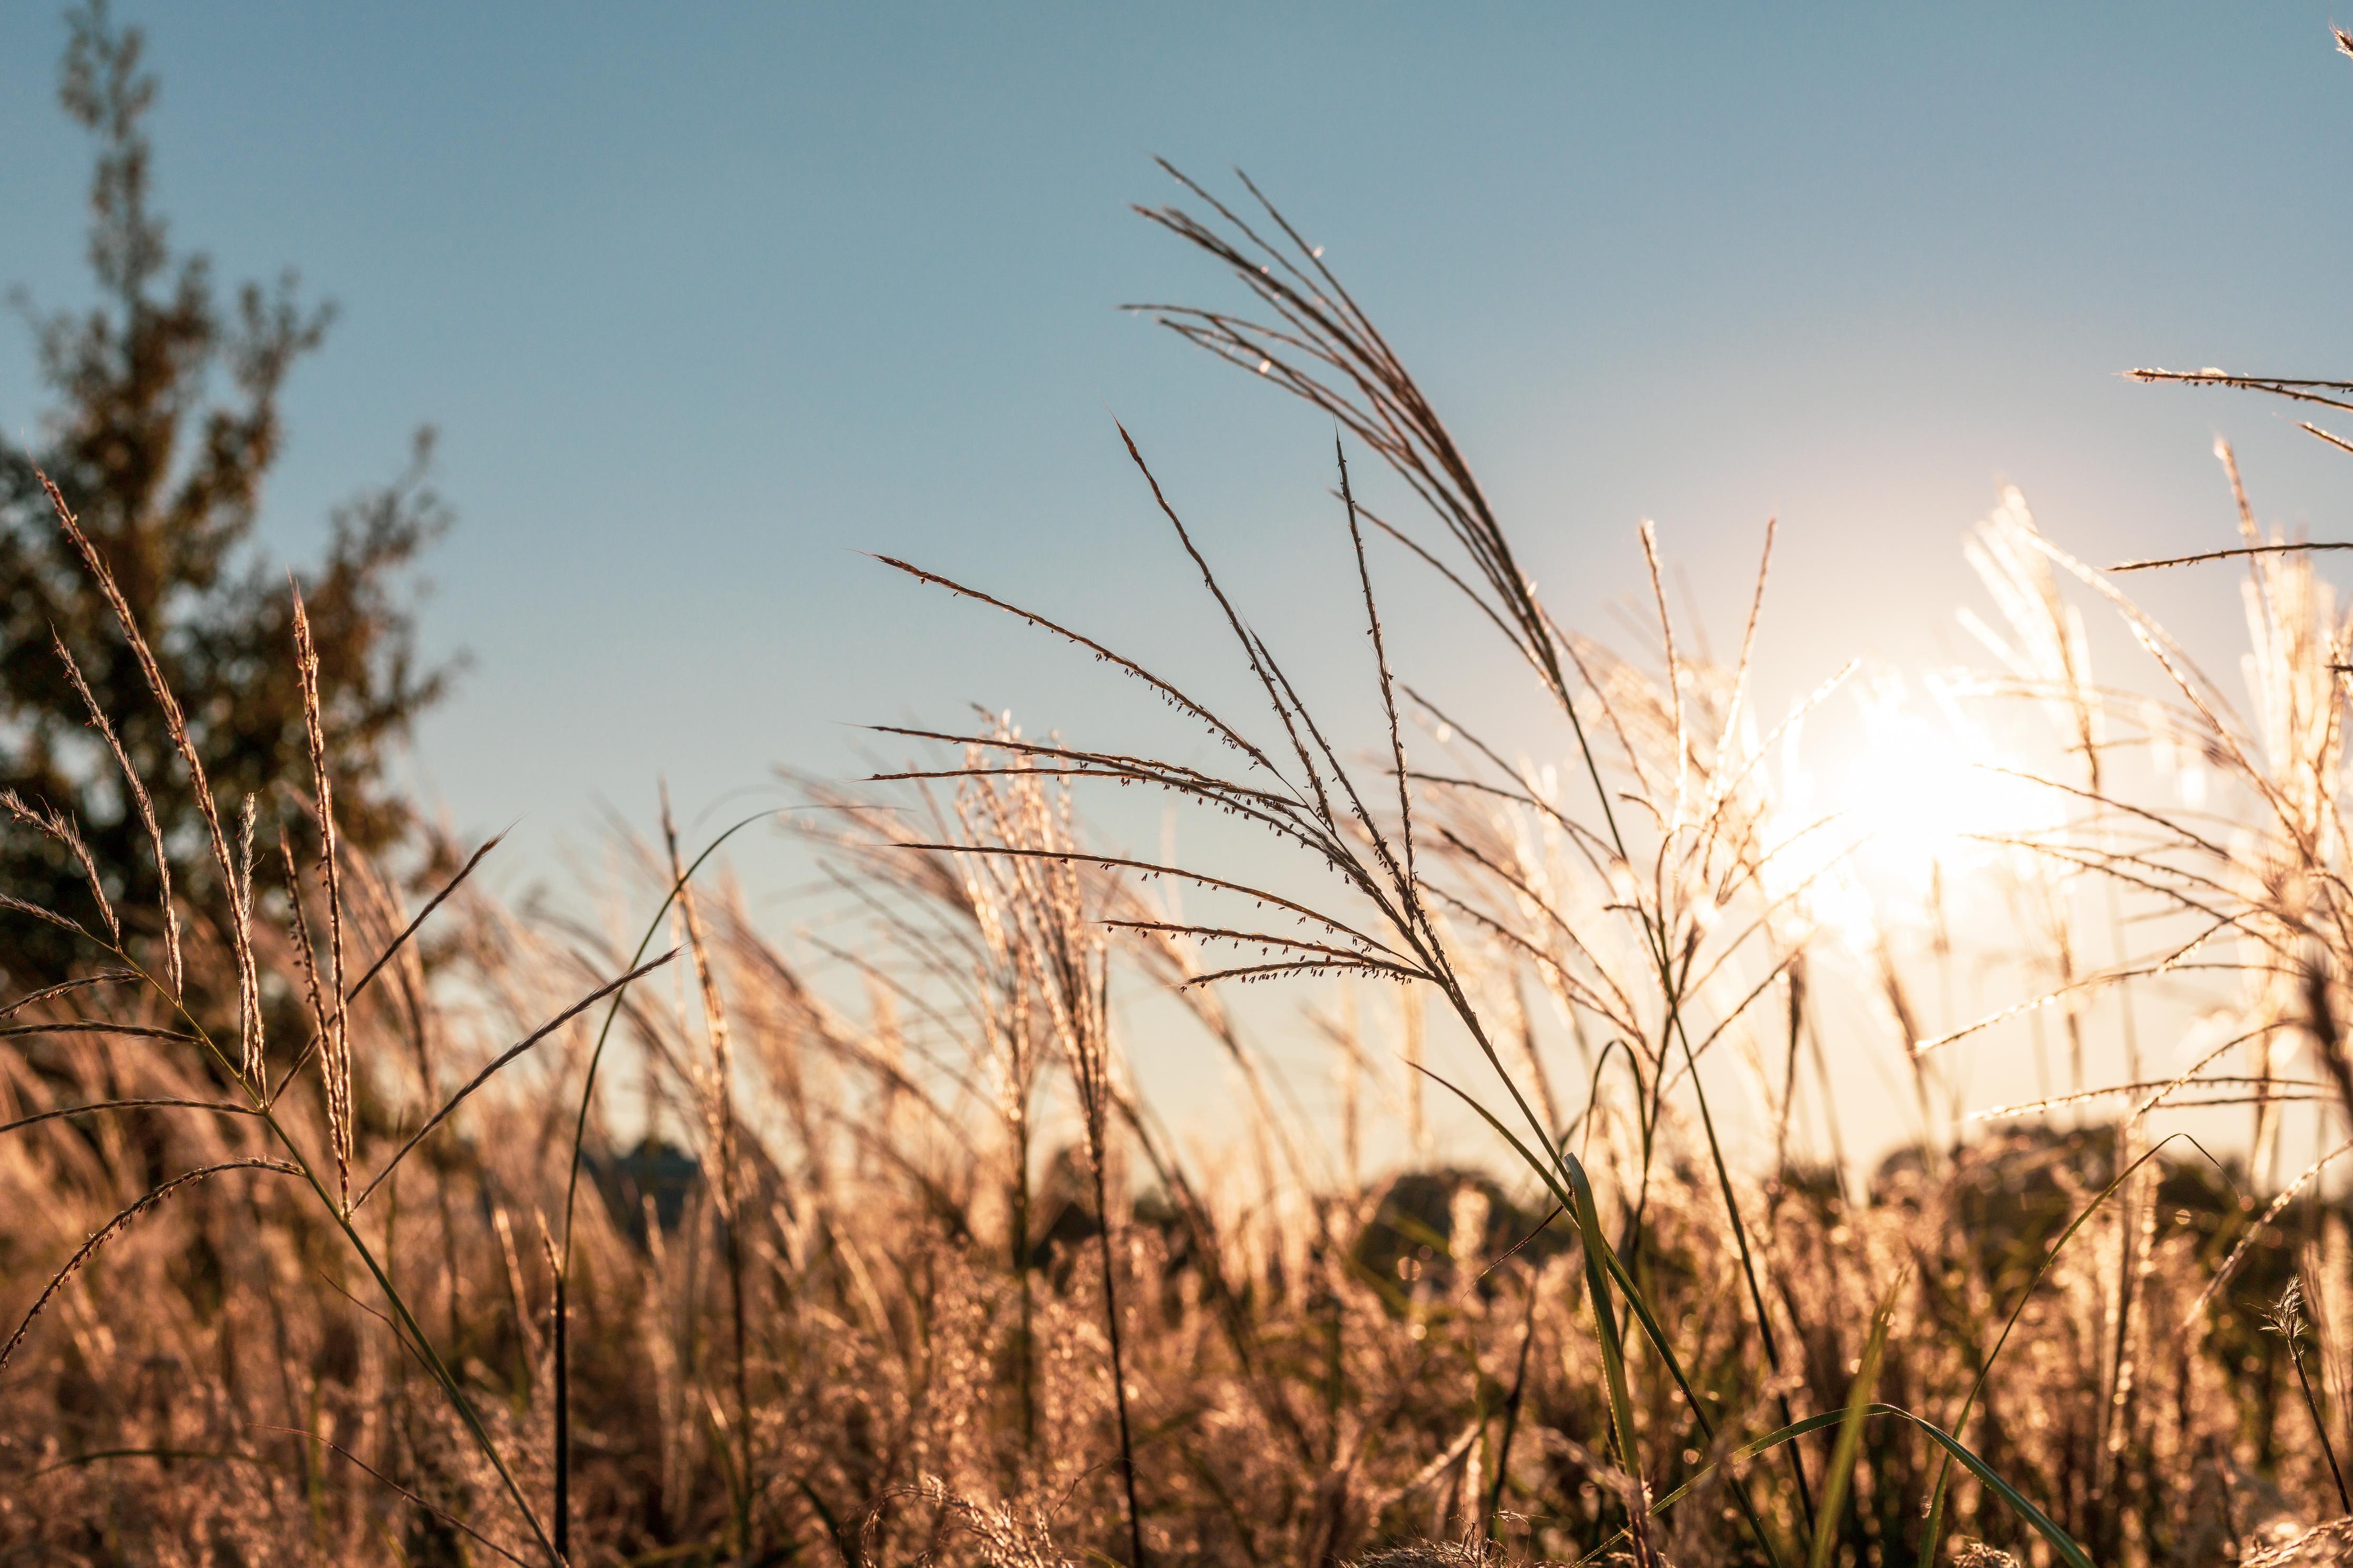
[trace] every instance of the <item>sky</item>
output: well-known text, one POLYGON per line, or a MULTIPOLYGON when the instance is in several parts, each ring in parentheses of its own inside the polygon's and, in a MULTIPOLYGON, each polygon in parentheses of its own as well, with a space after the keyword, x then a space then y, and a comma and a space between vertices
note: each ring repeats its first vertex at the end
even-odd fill
MULTIPOLYGON (((2266 521, 2329 535, 2349 474, 2267 402, 2123 381, 2140 363, 2327 376, 2353 366, 2353 325, 2336 306, 2353 211, 2340 196, 2353 80, 2321 5, 1895 7, 663 5, 164 6, 129 3, 164 89, 153 121, 159 198, 178 244, 210 250, 224 279, 296 268, 342 315, 287 394, 290 438, 261 531, 282 558, 315 552, 334 501, 397 470, 416 424, 440 429, 438 484, 460 521, 430 563, 424 642, 470 664, 409 764, 454 828, 472 836, 517 823, 521 877, 595 843, 607 806, 642 826, 663 775, 691 820, 780 797, 775 765, 855 775, 871 721, 959 722, 969 701, 1111 741, 1133 696, 1029 633, 898 578, 867 552, 898 554, 1030 603, 1225 691, 1236 672, 1116 437, 1124 421, 1244 605, 1318 681, 1359 671, 1324 420, 1117 309, 1131 300, 1234 300, 1215 270, 1126 210, 1174 195, 1156 154, 1229 191, 1236 164, 1283 205, 1412 364, 1472 459, 1556 614, 1609 634, 1616 600, 1643 586, 1636 524, 1650 517, 1716 642, 1736 639, 1767 516, 1781 528, 1759 658, 1768 709, 1856 655, 1927 662, 1960 652, 1961 535, 2015 482, 2060 541, 2094 562, 2229 543, 2232 513, 2210 448, 2230 436, 2266 521)), ((0 0, 0 276, 45 308, 87 300, 80 234, 87 148, 54 103, 58 6, 0 0)), ((1478 706, 1510 667, 1471 626, 1400 624, 1398 657, 1478 706)), ((2236 590, 2210 578, 2149 584, 2149 601, 2194 636, 2231 634, 2236 590)), ((0 426, 27 439, 43 407, 26 331, 0 323, 0 426)))

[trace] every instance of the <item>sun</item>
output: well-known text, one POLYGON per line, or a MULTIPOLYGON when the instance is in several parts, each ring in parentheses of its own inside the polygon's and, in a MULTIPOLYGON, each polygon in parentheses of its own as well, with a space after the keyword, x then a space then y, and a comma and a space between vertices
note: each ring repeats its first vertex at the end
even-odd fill
POLYGON ((1979 866, 2006 853, 2005 842, 2035 825, 2031 785, 2003 769, 1989 751, 1915 711, 1882 715, 1838 785, 1843 809, 1857 836, 1855 854, 1867 872, 1915 890, 1924 889, 1938 875, 1979 866))
POLYGON ((1786 840, 1776 882, 1816 922, 1867 942, 1881 923, 1950 900, 1970 878, 2018 857, 2020 842, 2056 825, 2053 793, 2021 773, 1990 735, 1934 683, 1914 684, 1888 675, 1835 722, 1820 724, 1801 752, 1795 725, 1788 736, 1778 821, 1786 840))

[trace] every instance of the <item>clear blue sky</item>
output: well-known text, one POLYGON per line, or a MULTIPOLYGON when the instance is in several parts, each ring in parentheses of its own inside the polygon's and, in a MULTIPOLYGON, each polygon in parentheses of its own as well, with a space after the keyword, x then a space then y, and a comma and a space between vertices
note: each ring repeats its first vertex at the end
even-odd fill
MULTIPOLYGON (((436 422, 459 529, 433 562, 428 642, 476 659, 453 701, 425 727, 419 762, 459 827, 578 839, 601 795, 641 814, 663 769, 691 811, 787 762, 849 772, 859 720, 955 720, 966 698, 1085 730, 1126 696, 1020 633, 901 583, 857 552, 905 553, 1101 628, 1212 685, 1231 672, 1113 437, 1114 413, 1133 427, 1257 615, 1301 648, 1358 656, 1345 598, 1301 593, 1335 565, 1325 426, 1113 308, 1128 299, 1231 297, 1208 269, 1124 210, 1168 195, 1154 153, 1212 176, 1239 162, 1287 205, 1422 374, 1483 473, 1557 609, 1586 625, 1639 579, 1633 525, 1651 515, 1727 639, 1767 513, 1784 527, 1767 675, 1796 690, 1856 651, 1932 654, 1966 588, 1956 542, 2007 479, 2023 484, 2051 530, 2094 559, 2198 546, 2230 530, 2211 438, 2236 437, 2265 514, 2328 533, 2352 476, 2262 403, 2118 382, 2137 363, 2353 374, 2353 329, 2341 307, 2353 63, 2328 49, 2327 7, 959 6, 167 6, 129 2, 162 79, 158 181, 178 241, 212 249, 227 278, 297 266, 344 314, 290 389, 291 445, 265 527, 281 554, 311 552, 332 500, 393 471, 413 423, 436 422)), ((47 306, 79 300, 84 145, 54 106, 57 5, 0 0, 0 273, 47 306)), ((0 328, 0 422, 22 438, 37 416, 26 336, 0 328)), ((1491 647, 1404 628, 1405 653, 1469 681, 1504 666, 1491 647)), ((2230 614, 2228 587, 2158 587, 2186 616, 2230 614)))

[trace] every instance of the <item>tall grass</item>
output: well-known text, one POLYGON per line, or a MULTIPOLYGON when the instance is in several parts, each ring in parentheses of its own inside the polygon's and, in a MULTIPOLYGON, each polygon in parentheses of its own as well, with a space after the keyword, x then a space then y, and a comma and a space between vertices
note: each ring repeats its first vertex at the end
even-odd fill
MULTIPOLYGON (((129 922, 72 823, 37 801, 0 805, 87 866, 87 908, 5 907, 86 943, 88 973, 0 1011, 1 1223, 0 1548, 38 1561, 1310 1564, 1518 1562, 2217 1563, 2341 1513, 2353 1238, 2328 1178, 2345 1142, 2284 1170, 2295 1105, 2339 1132, 2353 1106, 2353 908, 2341 820, 2348 628, 2303 544, 2261 532, 2239 483, 2251 718, 2105 573, 2069 556, 2010 498, 1974 541, 1994 661, 1969 700, 2048 732, 1986 768, 2042 805, 1938 867, 1921 909, 1871 902, 1847 817, 1805 803, 1782 759, 1852 667, 1775 719, 1758 710, 1772 529, 1729 663, 1671 612, 1661 544, 1645 527, 1642 647, 1620 653, 1556 621, 1431 397, 1290 222, 1183 183, 1188 203, 1145 216, 1227 269, 1260 313, 1152 306, 1171 328, 1334 420, 1331 581, 1365 633, 1355 704, 1314 704, 1125 430, 1118 433, 1217 640, 1196 670, 1155 671, 1059 614, 895 560, 946 626, 1000 612, 1116 670, 1208 742, 1192 760, 978 722, 882 731, 911 760, 851 786, 807 781, 787 824, 825 869, 824 920, 785 941, 750 917, 716 840, 628 844, 605 910, 573 918, 503 906, 470 879, 491 847, 439 846, 438 882, 371 862, 336 834, 332 738, 294 613, 312 770, 264 800, 220 801, 104 560, 58 506, 121 642, 58 657, 138 658, 205 816, 208 871, 129 922), (1467 603, 1525 683, 1525 711, 1479 730, 1395 659, 1425 587, 1467 603), (1089 837, 1084 792, 1110 783, 1234 818, 1220 861, 1163 865, 1089 837), (1872 1172, 1847 1168, 1834 1070, 1893 1041, 1917 1104, 1918 1139, 1872 1172), (2056 1019, 2070 1072, 1953 1131, 1948 1062, 2056 1019), (1430 1100, 1472 1129, 1461 1166, 1360 1179, 1365 1121, 1430 1100), (1132 1071, 1139 1050, 1195 1051, 1235 1085, 1215 1126, 1164 1122, 1132 1071), (1278 979, 1337 1009, 1282 1051, 1233 988, 1278 979), (2120 617, 2147 657, 2154 695, 2093 677, 2084 606, 2120 617), (1327 1046, 1340 1061, 1342 1126, 1303 1107, 1283 1065, 1327 1046), (2220 1158, 2163 1121, 2182 1106, 2244 1108, 2244 1152, 2220 1158), (1921 963, 1995 975, 2007 1001, 1964 1017, 1921 963), (1949 916, 1961 883, 2026 914, 1992 933, 1949 916), (2183 1051, 2151 1037, 2188 994, 2212 1015, 2183 1051), (1140 1032, 1126 1000, 1173 991, 1190 1020, 1140 1032), (1220 673, 1242 679, 1247 711, 1193 695, 1220 673), (1392 988, 1406 1069, 1375 1037, 1392 988), (1409 513, 1362 495, 1366 454, 1409 513), (2089 1081, 2104 1039, 2124 1076, 2089 1081)), ((2342 386, 2244 383, 2344 407, 2342 386)), ((148 783, 124 769, 123 810, 147 822, 148 783)))

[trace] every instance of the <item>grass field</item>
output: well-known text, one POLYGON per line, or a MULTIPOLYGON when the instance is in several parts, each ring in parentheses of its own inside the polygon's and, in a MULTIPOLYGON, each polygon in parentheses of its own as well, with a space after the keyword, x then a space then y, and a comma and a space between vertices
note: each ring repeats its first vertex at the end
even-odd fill
MULTIPOLYGON (((27 1563, 1468 1563, 1480 1562, 2222 1563, 2345 1514, 2353 1247, 2327 1142, 2310 1164, 2301 1131, 2353 1111, 2353 890, 2341 813, 2349 628, 2307 552, 2242 518, 2227 559, 2188 565, 2249 605, 2246 680, 2232 697, 2126 596, 2136 576, 2078 563, 2010 497, 1976 535, 1990 671, 1963 699, 2045 740, 2014 756, 1922 754, 1897 717, 1881 737, 1915 820, 2005 789, 2033 806, 1958 834, 1927 902, 1890 903, 1857 863, 1910 830, 1896 817, 1807 805, 1783 765, 1789 726, 1842 696, 1835 678, 1786 717, 1761 713, 1750 674, 1769 580, 1721 660, 1674 615, 1651 537, 1644 645, 1620 655, 1554 622, 1455 441, 1375 325, 1273 210, 1188 187, 1187 207, 1146 214, 1238 279, 1250 312, 1160 310, 1176 331, 1322 409, 1338 427, 1331 506, 1366 636, 1355 710, 1313 710, 1166 501, 1166 521, 1198 571, 1204 655, 1248 677, 1249 709, 1217 710, 1006 584, 955 584, 901 562, 930 609, 1013 614, 1203 738, 1193 761, 1101 750, 987 717, 971 730, 885 731, 915 762, 869 782, 811 786, 800 831, 854 916, 786 942, 763 931, 724 874, 726 840, 638 844, 603 924, 505 908, 470 878, 489 847, 442 845, 430 879, 339 846, 322 718, 312 709, 314 771, 264 800, 215 800, 204 877, 153 908, 117 908, 99 866, 79 908, 0 910, 69 929, 88 952, 82 979, 5 1004, 0 1216, 0 1556, 27 1563), (1473 734, 1389 658, 1387 630, 1444 597, 1470 603, 1528 705, 1522 731, 1473 734), (1236 1089, 1213 1134, 1169 1125, 1134 1090, 1120 999, 1174 991, 1236 1089), (1100 848, 1079 808, 1113 784, 1226 816, 1255 848, 1215 865, 1161 867, 1100 848), (1838 1082, 1892 1049, 1926 1131, 1873 1170, 1843 1158, 1838 1082), (1947 1064, 2031 1031, 2048 1085, 1974 1121, 1947 1064), (1305 1114, 1256 1033, 1275 1016, 1328 1066, 1335 1114, 1305 1114), (1951 964, 1999 976, 2000 1010, 1942 1026, 1917 995, 1951 964), (1470 1122, 1462 1166, 1366 1169, 1441 1113, 1470 1122), (2093 677, 2086 613, 2127 626, 2145 663, 2118 684, 2093 677), (1288 982, 1303 1005, 1235 1018, 1235 986, 1288 982), (1417 510, 1382 517, 1357 501, 1368 468, 1417 510), (2090 1071, 2089 1031, 2126 1042, 2121 1079, 2090 1071), (1943 915, 1969 898, 2009 912, 1992 929, 1943 915)), ((76 845, 74 824, 11 799, 12 830, 76 845)), ((2344 386, 2244 383, 2345 409, 2344 386)))

